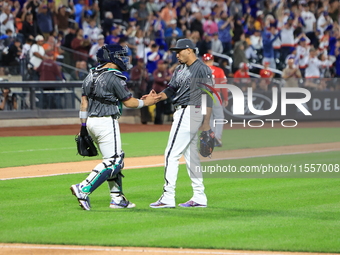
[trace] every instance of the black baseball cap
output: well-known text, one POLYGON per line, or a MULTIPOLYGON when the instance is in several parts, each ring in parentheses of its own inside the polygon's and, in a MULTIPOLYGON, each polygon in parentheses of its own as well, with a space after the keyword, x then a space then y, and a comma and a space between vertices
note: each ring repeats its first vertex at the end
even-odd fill
POLYGON ((171 51, 176 51, 186 49, 191 49, 195 50, 196 47, 195 46, 193 42, 189 39, 179 39, 177 42, 175 47, 170 48, 171 51))

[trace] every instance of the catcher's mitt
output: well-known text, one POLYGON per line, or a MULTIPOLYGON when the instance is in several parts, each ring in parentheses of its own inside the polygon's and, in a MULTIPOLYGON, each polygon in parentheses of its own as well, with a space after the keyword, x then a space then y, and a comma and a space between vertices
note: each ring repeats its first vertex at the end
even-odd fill
POLYGON ((78 153, 82 156, 87 156, 91 157, 93 156, 97 156, 98 154, 97 150, 90 135, 88 133, 86 129, 86 127, 82 126, 81 131, 79 135, 76 135, 75 140, 77 145, 77 149, 78 153))
POLYGON ((213 151, 215 143, 215 135, 214 133, 211 129, 207 131, 202 131, 200 135, 200 146, 199 150, 200 154, 204 157, 206 157, 210 156, 213 151))

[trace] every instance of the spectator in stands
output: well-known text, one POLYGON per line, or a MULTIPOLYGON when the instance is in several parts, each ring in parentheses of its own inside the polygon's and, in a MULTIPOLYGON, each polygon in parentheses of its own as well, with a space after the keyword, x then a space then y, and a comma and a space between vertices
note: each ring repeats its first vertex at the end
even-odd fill
POLYGON ((30 49, 34 42, 34 38, 33 36, 29 36, 26 40, 25 44, 22 47, 22 51, 20 57, 20 59, 24 59, 28 60, 29 58, 29 53, 30 49))
POLYGON ((198 46, 199 51, 199 55, 201 58, 204 54, 209 53, 213 53, 211 52, 212 44, 212 36, 209 34, 205 34, 202 41, 199 41, 197 46, 198 46))
POLYGON ((193 14, 193 19, 190 24, 190 30, 193 31, 198 31, 201 39, 202 38, 203 38, 204 33, 202 19, 203 18, 201 13, 199 12, 197 12, 193 14))
POLYGON ((111 30, 111 34, 107 36, 106 35, 105 42, 107 44, 118 44, 120 37, 121 39, 120 33, 121 35, 121 28, 118 26, 112 26, 111 30))
POLYGON ((81 81, 85 79, 88 73, 87 64, 87 62, 83 60, 81 61, 77 61, 76 64, 76 69, 71 72, 71 80, 74 81, 81 81))
POLYGON ((2 35, 6 34, 6 30, 9 29, 14 33, 15 33, 15 18, 11 11, 12 6, 9 4, 5 5, 3 5, 2 12, 0 15, 0 34, 2 35))
MULTIPOLYGON (((69 24, 68 31, 66 35, 65 36, 62 46, 66 48, 64 52, 63 53, 64 59, 64 63, 68 65, 73 65, 73 67, 75 63, 73 60, 73 54, 71 51, 72 49, 71 44, 73 40, 76 36, 77 27, 77 23, 74 22, 69 24)), ((69 72, 72 70, 66 70, 69 72)))
POLYGON ((139 29, 138 29, 136 33, 135 39, 136 53, 136 58, 139 59, 144 59, 145 43, 145 39, 143 35, 143 30, 139 29))
POLYGON ((255 30, 254 34, 250 36, 250 39, 251 45, 253 48, 255 50, 261 53, 263 48, 261 33, 261 31, 257 30, 255 30))
POLYGON ((184 32, 187 31, 189 31, 190 24, 189 23, 190 18, 189 16, 189 12, 188 12, 186 7, 184 5, 180 10, 177 20, 178 22, 177 26, 184 32))
POLYGON ((240 0, 235 0, 231 2, 229 6, 229 12, 231 16, 235 16, 237 15, 238 17, 242 17, 243 15, 243 8, 242 4, 240 0))
MULTIPOLYGON (((193 41, 194 44, 197 45, 197 43, 201 40, 200 35, 198 31, 194 30, 195 31, 191 31, 191 32, 188 37, 187 35, 186 37, 193 41)), ((189 31, 188 29, 187 31, 189 31)))
POLYGON ((46 58, 45 58, 36 70, 39 74, 39 80, 42 81, 61 81, 62 79, 61 67, 57 65, 55 61, 51 58, 53 58, 52 54, 50 54, 50 59, 46 58))
POLYGON ((53 24, 53 16, 51 10, 49 10, 46 4, 41 4, 38 8, 37 19, 37 23, 39 27, 41 32, 45 39, 47 39, 49 35, 53 32, 54 29, 53 24))
POLYGON ((55 16, 56 22, 57 27, 58 31, 63 31, 64 33, 64 35, 67 31, 69 23, 69 19, 70 19, 74 12, 74 6, 72 2, 70 1, 69 3, 70 7, 68 7, 64 5, 59 6, 59 7, 55 16))
POLYGON ((161 10, 160 15, 159 15, 162 20, 164 20, 167 26, 170 24, 171 20, 175 19, 176 21, 177 17, 177 13, 176 10, 173 6, 173 1, 171 0, 166 0, 166 6, 161 10))
POLYGON ((305 25, 303 28, 303 31, 310 40, 313 45, 317 39, 314 32, 316 28, 316 19, 314 13, 310 11, 310 5, 306 4, 308 3, 303 3, 302 6, 302 11, 300 15, 305 25))
MULTIPOLYGON (((168 62, 161 60, 157 62, 157 67, 153 73, 153 82, 152 89, 156 91, 156 93, 159 93, 163 91, 167 86, 167 85, 171 78, 171 74, 168 69, 168 62)), ((163 124, 163 117, 165 102, 161 101, 156 104, 156 113, 154 121, 154 124, 159 125, 163 124)))
POLYGON ((76 52, 73 53, 73 60, 75 61, 79 61, 83 60, 87 61, 89 51, 91 47, 92 46, 90 41, 89 38, 87 38, 83 37, 83 31, 82 29, 78 29, 76 33, 76 37, 72 40, 71 45, 72 49, 76 52))
POLYGON ((136 16, 137 21, 137 25, 142 29, 144 29, 149 17, 149 13, 146 7, 146 3, 142 1, 141 1, 139 6, 138 13, 137 18, 136 16))
MULTIPOLYGON (((148 93, 148 87, 147 89, 148 83, 148 79, 149 77, 148 72, 145 66, 145 64, 143 58, 141 58, 137 60, 137 65, 133 67, 130 71, 130 80, 134 83, 133 88, 135 93, 135 97, 138 98, 148 93)), ((144 107, 140 109, 141 117, 141 123, 146 125, 149 120, 150 122, 151 117, 147 107, 144 107)))
POLYGON ((263 54, 263 63, 265 62, 269 62, 271 68, 276 69, 276 65, 274 52, 273 43, 280 35, 280 31, 278 32, 276 32, 276 30, 275 26, 271 26, 270 28, 270 32, 264 31, 262 34, 263 54))
POLYGON ((331 17, 329 15, 327 11, 323 11, 319 18, 318 17, 317 24, 317 28, 320 32, 322 36, 324 32, 324 31, 328 29, 333 23, 333 21, 331 17))
POLYGON ((298 66, 300 70, 303 77, 304 77, 305 71, 306 68, 308 63, 307 62, 309 58, 310 44, 309 46, 310 40, 305 34, 300 34, 295 40, 295 42, 299 43, 299 44, 296 49, 296 51, 298 62, 298 66))
POLYGON ((223 54, 230 54, 230 52, 232 49, 232 40, 231 31, 234 27, 234 25, 233 16, 228 17, 228 15, 226 11, 223 11, 220 16, 221 20, 217 23, 219 31, 218 34, 219 34, 219 38, 222 43, 223 47, 223 54))
POLYGON ((218 37, 218 33, 214 33, 211 41, 211 51, 214 52, 221 54, 223 53, 223 47, 222 43, 219 39, 218 37))
POLYGON ((310 54, 305 72, 305 80, 304 87, 309 89, 314 90, 319 86, 320 80, 320 74, 321 62, 318 58, 317 55, 317 51, 313 48, 310 49, 310 54))
POLYGON ((0 96, 0 110, 17 110, 17 97, 15 93, 11 94, 11 92, 10 88, 1 88, 1 92, 2 92, 0 96))
POLYGON ((301 73, 298 67, 294 64, 295 60, 294 57, 290 57, 287 62, 287 67, 283 70, 282 77, 285 81, 285 87, 299 87, 299 84, 298 79, 303 77, 302 76, 301 73))
POLYGON ((340 29, 339 25, 336 24, 338 23, 334 23, 334 29, 332 31, 330 35, 329 42, 329 55, 331 56, 335 56, 335 51, 337 39, 340 38, 340 29))
POLYGON ((78 3, 74 5, 74 9, 75 21, 77 23, 79 28, 83 28, 82 25, 82 17, 84 13, 85 9, 85 0, 78 0, 78 3))
MULTIPOLYGON (((296 15, 295 20, 292 15, 290 15, 286 23, 282 25, 283 21, 280 17, 278 28, 280 29, 281 37, 281 48, 280 52, 281 52, 280 56, 281 62, 284 62, 286 58, 289 54, 291 50, 295 45, 294 35, 294 31, 297 25, 298 21, 298 17, 296 15)), ((276 69, 276 64, 275 67, 276 69)))
POLYGON ((240 16, 236 15, 235 17, 234 15, 234 24, 233 33, 233 37, 232 39, 234 43, 238 42, 240 39, 241 35, 245 33, 244 29, 243 24, 244 19, 240 16))
MULTIPOLYGON (((57 65, 53 58, 52 54, 50 52, 50 58, 45 58, 37 69, 35 70, 39 73, 40 81, 60 81, 64 78, 62 78, 61 67, 57 65)), ((53 87, 52 88, 48 87, 49 88, 43 88, 43 93, 42 102, 40 102, 40 106, 44 109, 58 109, 62 108, 61 105, 61 95, 58 93, 53 93, 53 91, 57 89, 53 87)))
POLYGON ((251 81, 248 70, 249 70, 249 66, 248 63, 242 62, 239 64, 239 68, 234 74, 234 81, 237 85, 239 87, 244 91, 248 90, 247 89, 247 87, 251 86, 251 81))
POLYGON ((246 57, 245 50, 246 50, 248 46, 246 41, 245 38, 245 34, 242 34, 239 41, 235 43, 234 47, 233 60, 234 58, 233 67, 233 72, 234 72, 238 69, 239 69, 241 63, 248 63, 248 59, 246 57))
POLYGON ((178 37, 182 37, 183 35, 183 33, 181 29, 177 27, 177 22, 174 18, 173 20, 171 20, 167 28, 166 29, 164 34, 165 38, 170 37, 171 37, 174 31, 177 31, 177 35, 178 37))
POLYGON ((32 45, 32 46, 29 52, 29 60, 28 67, 30 71, 32 80, 39 80, 39 73, 36 71, 38 67, 39 67, 43 60, 48 58, 49 57, 45 55, 45 51, 43 47, 44 41, 44 37, 41 35, 37 35, 35 39, 36 43, 32 45))
POLYGON ((151 51, 147 53, 147 65, 146 65, 149 75, 153 76, 152 75, 154 71, 157 67, 157 62, 163 58, 163 57, 159 51, 159 46, 156 44, 152 44, 151 47, 151 51))
POLYGON ((96 62, 97 64, 97 59, 96 54, 99 48, 101 48, 104 44, 104 36, 101 34, 100 34, 97 39, 97 43, 94 43, 91 47, 90 51, 89 52, 89 56, 92 60, 92 61, 93 66, 96 62))
POLYGON ((325 30, 323 35, 321 36, 319 41, 319 45, 318 49, 320 54, 323 54, 328 55, 328 50, 330 38, 330 32, 331 28, 329 28, 325 30))
POLYGON ((84 27, 84 37, 87 36, 92 44, 96 42, 98 37, 101 33, 101 29, 97 26, 95 18, 91 18, 88 26, 84 27))
POLYGON ((132 45, 136 45, 135 43, 135 39, 137 32, 140 28, 141 27, 137 26, 137 19, 135 18, 130 18, 129 21, 127 28, 124 34, 127 38, 127 42, 132 45))
POLYGON ((265 28, 264 21, 264 15, 262 10, 258 10, 256 13, 256 18, 254 23, 255 29, 261 31, 265 28))
POLYGON ((59 50, 61 49, 58 47, 57 46, 57 42, 53 35, 49 35, 45 43, 43 45, 44 51, 45 49, 45 54, 49 56, 53 57, 54 60, 56 60, 60 54, 59 50))
POLYGON ((43 34, 42 33, 36 21, 33 20, 33 14, 29 12, 27 13, 26 13, 24 22, 23 23, 21 32, 24 36, 26 40, 28 38, 31 36, 35 37, 39 34, 43 34))
POLYGON ((8 67, 9 71, 9 74, 13 75, 17 75, 20 74, 20 56, 22 51, 20 39, 16 38, 13 43, 9 46, 8 53, 5 55, 3 55, 3 59, 4 65, 8 67))
MULTIPOLYGON (((244 31, 246 34, 250 36, 254 34, 256 30, 255 27, 255 20, 252 16, 248 15, 247 16, 247 20, 243 23, 245 23, 244 26, 244 31)), ((260 31, 259 29, 258 31, 260 31)))
POLYGON ((227 59, 221 58, 219 61, 219 66, 224 72, 226 77, 230 77, 231 75, 231 66, 230 68, 229 63, 227 59))
POLYGON ((148 2, 147 0, 146 7, 148 11, 148 13, 155 13, 159 12, 160 8, 159 3, 156 3, 155 0, 149 0, 148 2))
POLYGON ((6 33, 5 31, 6 34, 2 36, 3 44, 4 47, 8 47, 14 42, 15 38, 15 37, 12 30, 10 29, 6 29, 6 33))
POLYGON ((267 79, 268 82, 269 80, 269 84, 272 77, 273 78, 275 74, 269 69, 270 62, 267 61, 262 64, 264 65, 263 69, 260 70, 260 74, 259 72, 261 78, 266 79, 267 79))
POLYGON ((216 13, 212 12, 206 16, 203 25, 203 29, 205 33, 211 34, 218 33, 218 26, 215 20, 215 14, 216 13))
POLYGON ((337 22, 339 22, 339 1, 335 0, 330 0, 329 2, 329 6, 328 11, 329 15, 332 19, 334 23, 337 22))
POLYGON ((113 25, 114 21, 112 12, 111 11, 107 11, 106 10, 105 15, 104 19, 101 21, 101 25, 103 32, 103 33, 105 37, 110 35, 111 29, 113 25))
POLYGON ((333 59, 329 56, 325 54, 321 53, 319 56, 320 64, 320 78, 330 78, 331 76, 330 68, 335 60, 335 58, 333 59))

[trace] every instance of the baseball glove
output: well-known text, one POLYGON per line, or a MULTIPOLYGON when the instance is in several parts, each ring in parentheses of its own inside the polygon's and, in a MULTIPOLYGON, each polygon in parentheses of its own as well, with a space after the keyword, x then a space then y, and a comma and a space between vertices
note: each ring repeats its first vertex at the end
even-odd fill
POLYGON ((75 140, 76 141, 78 154, 79 154, 82 156, 89 156, 87 157, 97 156, 98 154, 97 150, 90 135, 88 133, 86 129, 86 126, 82 126, 81 131, 79 135, 76 135, 75 140))
POLYGON ((211 129, 207 131, 202 131, 200 135, 200 146, 199 150, 200 154, 204 157, 207 157, 211 155, 213 151, 215 143, 215 135, 214 133, 211 129))

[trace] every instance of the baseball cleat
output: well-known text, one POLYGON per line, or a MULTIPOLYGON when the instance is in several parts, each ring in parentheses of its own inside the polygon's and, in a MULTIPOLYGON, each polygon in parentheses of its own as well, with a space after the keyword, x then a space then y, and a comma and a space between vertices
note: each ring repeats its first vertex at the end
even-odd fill
POLYGON ((110 208, 116 209, 129 208, 134 208, 136 205, 133 203, 132 203, 125 198, 125 196, 121 195, 123 196, 118 196, 122 198, 121 199, 118 203, 112 199, 110 204, 110 208))
POLYGON ((85 210, 90 210, 90 200, 88 196, 80 191, 79 186, 79 184, 75 184, 70 187, 70 189, 73 195, 77 197, 80 207, 85 210))
POLYGON ((175 205, 173 205, 165 204, 159 201, 152 203, 150 205, 151 208, 175 208, 175 205))
POLYGON ((178 205, 181 207, 200 207, 204 208, 208 206, 207 205, 199 204, 191 200, 189 201, 187 201, 186 203, 182 203, 178 205))
POLYGON ((116 209, 129 208, 134 208, 136 205, 135 204, 128 201, 128 204, 127 205, 125 204, 122 205, 121 203, 118 204, 116 203, 112 200, 110 204, 110 208, 116 209))

